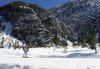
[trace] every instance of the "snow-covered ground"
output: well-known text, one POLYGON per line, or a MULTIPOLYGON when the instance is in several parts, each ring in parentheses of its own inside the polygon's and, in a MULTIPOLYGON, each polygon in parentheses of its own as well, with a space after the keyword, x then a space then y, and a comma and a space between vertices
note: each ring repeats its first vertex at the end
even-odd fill
POLYGON ((74 48, 70 46, 69 48, 68 46, 68 51, 67 53, 63 53, 64 49, 63 48, 55 49, 54 47, 48 48, 33 48, 29 49, 28 56, 30 58, 23 58, 23 50, 21 49, 13 50, 13 48, 9 49, 0 49, 0 69, 100 69, 100 53, 96 54, 95 55, 94 50, 90 50, 86 48, 82 49, 78 48, 74 48))

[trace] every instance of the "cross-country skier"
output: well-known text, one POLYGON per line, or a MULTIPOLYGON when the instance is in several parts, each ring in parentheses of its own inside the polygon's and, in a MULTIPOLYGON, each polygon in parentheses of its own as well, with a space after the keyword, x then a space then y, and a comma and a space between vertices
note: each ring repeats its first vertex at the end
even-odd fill
POLYGON ((23 50, 24 52, 23 57, 27 58, 27 52, 29 51, 27 46, 23 46, 23 50))

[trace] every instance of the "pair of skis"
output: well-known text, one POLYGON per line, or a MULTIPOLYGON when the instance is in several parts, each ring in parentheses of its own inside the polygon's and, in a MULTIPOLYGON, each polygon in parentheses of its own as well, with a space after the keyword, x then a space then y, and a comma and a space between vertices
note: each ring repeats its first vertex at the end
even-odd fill
POLYGON ((23 58, 28 58, 27 54, 24 53, 23 56, 23 58))

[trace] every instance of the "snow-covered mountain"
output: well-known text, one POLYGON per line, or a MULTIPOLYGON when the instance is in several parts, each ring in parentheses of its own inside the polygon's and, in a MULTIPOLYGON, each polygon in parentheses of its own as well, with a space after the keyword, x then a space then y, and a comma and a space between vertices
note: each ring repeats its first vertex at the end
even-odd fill
MULTIPOLYGON (((54 39, 56 35, 57 35, 60 40, 59 40, 60 45, 67 44, 66 39, 71 39, 69 40, 73 41, 77 40, 77 35, 75 31, 71 28, 70 27, 65 25, 65 24, 60 22, 60 20, 55 17, 52 13, 45 9, 37 5, 25 3, 26 2, 17 1, 15 2, 13 2, 8 4, 1 7, 0 8, 0 16, 2 17, 1 21, 7 22, 9 21, 13 27, 12 26, 12 31, 10 30, 11 35, 12 35, 20 40, 24 40, 28 43, 33 45, 44 46, 49 45, 54 43, 54 39)), ((4 27, 6 28, 9 26, 4 27)))
POLYGON ((96 33, 100 32, 99 28, 100 30, 100 0, 70 0, 72 1, 67 2, 62 5, 55 7, 54 7, 48 10, 50 11, 59 19, 63 22, 68 26, 72 26, 70 27, 72 28, 80 35, 81 32, 87 33, 88 29, 90 24, 94 26, 95 30, 96 33))

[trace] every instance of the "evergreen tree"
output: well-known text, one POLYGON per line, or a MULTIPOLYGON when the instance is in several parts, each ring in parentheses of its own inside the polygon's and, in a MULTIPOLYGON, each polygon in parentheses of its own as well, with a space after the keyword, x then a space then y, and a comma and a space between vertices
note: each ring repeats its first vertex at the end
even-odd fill
POLYGON ((17 41, 18 48, 20 49, 19 42, 17 41))
POLYGON ((1 46, 2 49, 3 47, 4 41, 4 37, 2 37, 1 46))
POLYGON ((100 47, 100 31, 98 34, 98 41, 100 47))
POLYGON ((85 33, 81 32, 81 40, 82 48, 86 47, 85 46, 85 39, 84 34, 85 33))
POLYGON ((17 41, 15 40, 14 50, 16 50, 17 46, 17 41))
POLYGON ((11 47, 11 43, 9 43, 9 50, 11 47))
POLYGON ((95 49, 95 53, 97 53, 96 46, 95 47, 96 43, 96 36, 95 31, 92 25, 90 25, 87 36, 87 42, 91 47, 89 48, 94 49, 95 49))
POLYGON ((63 43, 64 53, 67 53, 68 47, 67 49, 68 43, 66 42, 61 42, 63 43))
POLYGON ((59 39, 57 33, 56 33, 54 37, 54 43, 56 46, 59 45, 59 39))
MULTIPOLYGON (((29 48, 32 48, 32 45, 33 44, 29 43, 29 48)), ((37 46, 37 42, 35 42, 35 46, 37 46)))

